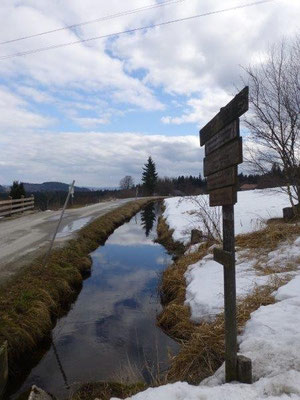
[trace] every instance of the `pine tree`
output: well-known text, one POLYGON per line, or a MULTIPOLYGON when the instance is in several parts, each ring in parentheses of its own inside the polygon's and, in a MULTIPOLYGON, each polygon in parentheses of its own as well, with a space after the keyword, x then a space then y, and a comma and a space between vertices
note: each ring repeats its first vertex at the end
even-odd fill
POLYGON ((142 177, 143 187, 145 195, 149 196, 153 195, 155 188, 157 180, 158 175, 156 171, 156 167, 155 164, 152 159, 150 155, 147 162, 144 166, 143 169, 142 177))
POLYGON ((10 189, 10 195, 12 198, 13 199, 20 199, 22 195, 25 197, 26 197, 26 195, 23 183, 21 182, 20 184, 18 181, 14 181, 13 184, 10 189))
POLYGON ((153 227, 156 216, 153 202, 144 208, 141 213, 141 217, 142 225, 145 230, 146 237, 148 237, 153 227))

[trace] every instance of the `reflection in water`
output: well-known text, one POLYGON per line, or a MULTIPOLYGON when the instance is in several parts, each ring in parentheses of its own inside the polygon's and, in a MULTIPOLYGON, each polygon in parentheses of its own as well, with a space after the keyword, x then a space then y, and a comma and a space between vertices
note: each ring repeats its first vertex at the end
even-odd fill
POLYGON ((141 213, 141 217, 142 225, 145 231, 146 237, 148 237, 153 227, 154 221, 155 223, 156 217, 155 208, 153 203, 151 203, 145 207, 142 211, 141 213))
POLYGON ((149 369, 159 367, 162 371, 167 367, 169 353, 177 351, 177 345, 156 326, 156 315, 161 309, 157 294, 158 276, 170 260, 163 247, 153 242, 156 235, 155 211, 149 208, 147 213, 139 214, 128 223, 117 229, 104 246, 100 247, 92 254, 93 264, 91 277, 85 281, 82 290, 67 316, 60 319, 52 333, 54 344, 28 376, 19 393, 35 384, 61 398, 69 396, 68 386, 73 387, 75 383, 104 380, 132 379, 132 370, 138 371, 133 380, 149 379, 149 369), (146 225, 146 214, 151 216, 152 230, 148 221, 146 230, 142 230, 146 225))
POLYGON ((51 346, 52 345, 55 356, 58 366, 63 378, 66 389, 70 389, 70 387, 68 383, 67 377, 60 359, 57 349, 53 340, 52 338, 51 342, 51 346))

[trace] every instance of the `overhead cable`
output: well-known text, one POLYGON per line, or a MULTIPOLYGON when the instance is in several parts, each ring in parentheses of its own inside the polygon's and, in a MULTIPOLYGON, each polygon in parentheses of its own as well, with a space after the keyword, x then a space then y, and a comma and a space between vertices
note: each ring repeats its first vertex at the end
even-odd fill
POLYGON ((125 34, 129 34, 144 30, 152 29, 158 27, 169 25, 175 23, 196 19, 202 17, 218 14, 231 11, 273 2, 278 0, 262 0, 237 6, 223 9, 190 16, 171 20, 146 26, 134 28, 126 30, 108 34, 88 38, 60 44, 43 47, 37 49, 20 52, 7 55, 0 57, 0 61, 16 57, 19 57, 38 53, 74 45, 82 43, 86 43, 97 40, 102 39, 116 37, 125 34))
POLYGON ((21 37, 0 42, 0 45, 8 44, 28 39, 36 37, 50 34, 65 30, 68 30, 84 26, 98 22, 107 21, 105 20, 115 19, 120 17, 129 15, 144 11, 146 11, 179 3, 180 3, 186 0, 168 0, 160 3, 156 3, 141 7, 105 16, 75 24, 70 25, 34 34, 21 37))

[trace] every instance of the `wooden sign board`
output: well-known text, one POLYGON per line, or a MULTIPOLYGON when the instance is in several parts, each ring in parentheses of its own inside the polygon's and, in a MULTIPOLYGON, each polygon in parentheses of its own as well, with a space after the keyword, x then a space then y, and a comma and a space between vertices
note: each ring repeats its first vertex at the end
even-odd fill
POLYGON ((222 129, 238 118, 242 115, 247 111, 249 107, 249 103, 248 99, 249 95, 249 88, 245 87, 242 91, 237 94, 232 101, 231 101, 224 107, 220 111, 205 127, 200 130, 200 145, 203 146, 210 139, 222 129))
POLYGON ((236 188, 233 186, 223 188, 214 190, 209 193, 209 204, 211 207, 218 206, 234 205, 237 201, 237 195, 236 188))
POLYGON ((217 172, 207 177, 207 190, 210 191, 216 189, 217 189, 228 186, 235 186, 237 183, 237 166, 233 166, 226 169, 217 172))
POLYGON ((237 119, 227 126, 220 131, 209 140, 206 142, 205 147, 205 156, 209 155, 209 154, 218 149, 227 143, 236 138, 239 137, 239 119, 237 119))
POLYGON ((227 168, 231 166, 236 165, 242 163, 243 159, 242 150, 242 138, 238 138, 220 148, 218 151, 211 154, 204 158, 204 175, 205 177, 227 168))
POLYGON ((219 248, 214 248, 213 251, 213 255, 214 261, 215 261, 225 266, 231 266, 233 265, 235 261, 235 257, 233 253, 229 252, 219 248))
POLYGON ((241 360, 238 366, 237 347, 236 291, 235 268, 235 246, 234 223, 234 205, 237 201, 237 165, 243 162, 242 140, 239 136, 239 117, 247 111, 249 102, 249 88, 245 87, 242 91, 217 114, 205 127, 200 130, 200 146, 205 145, 204 174, 207 179, 207 184, 209 195, 209 203, 210 207, 222 206, 223 228, 223 249, 214 249, 214 260, 224 266, 224 280, 225 360, 225 375, 226 383, 240 379, 241 382, 251 382, 249 363, 251 368, 251 360, 241 360))

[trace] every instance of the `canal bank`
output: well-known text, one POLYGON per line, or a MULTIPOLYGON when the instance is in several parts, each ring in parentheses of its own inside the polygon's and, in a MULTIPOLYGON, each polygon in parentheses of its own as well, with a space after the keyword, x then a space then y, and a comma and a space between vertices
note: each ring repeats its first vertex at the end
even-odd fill
POLYGON ((32 357, 41 341, 48 337, 56 320, 74 299, 75 295, 80 291, 83 279, 89 272, 91 265, 89 254, 105 241, 114 230, 152 200, 147 199, 131 202, 98 218, 79 232, 75 240, 70 240, 63 248, 54 250, 48 264, 47 268, 42 268, 42 257, 38 258, 31 264, 24 268, 8 282, 0 287, 0 344, 8 340, 8 349, 9 371, 10 378, 18 376, 22 365, 32 357))
POLYGON ((157 289, 160 275, 171 260, 162 246, 153 242, 156 238, 156 226, 159 209, 158 205, 149 205, 129 221, 117 229, 108 239, 105 244, 91 254, 92 264, 91 276, 84 281, 82 290, 69 313, 58 321, 53 331, 50 346, 37 365, 32 370, 17 392, 20 393, 34 384, 46 389, 60 398, 69 398, 82 382, 110 380, 125 382, 143 381, 149 384, 168 367, 169 354, 177 351, 177 345, 156 326, 156 316, 161 310, 157 289))

